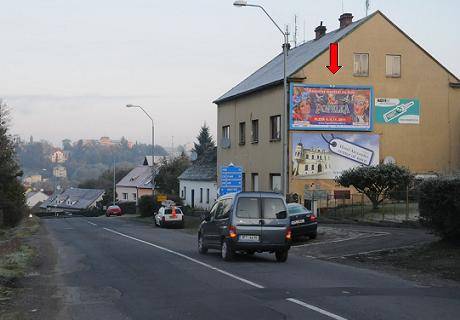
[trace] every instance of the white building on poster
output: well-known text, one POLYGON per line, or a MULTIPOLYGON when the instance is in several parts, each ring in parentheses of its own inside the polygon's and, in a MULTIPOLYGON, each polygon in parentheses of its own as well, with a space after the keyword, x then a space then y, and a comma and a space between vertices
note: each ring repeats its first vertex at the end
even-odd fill
POLYGON ((293 176, 304 176, 317 175, 329 172, 332 170, 331 157, 330 151, 319 148, 304 148, 302 143, 298 143, 296 147, 293 162, 293 176))

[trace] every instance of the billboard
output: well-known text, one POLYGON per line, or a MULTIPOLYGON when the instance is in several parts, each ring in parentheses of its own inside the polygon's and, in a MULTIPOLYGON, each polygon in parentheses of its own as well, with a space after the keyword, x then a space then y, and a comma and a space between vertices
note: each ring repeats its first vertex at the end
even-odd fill
POLYGON ((292 152, 291 165, 291 173, 294 178, 305 179, 333 179, 338 176, 345 170, 359 166, 366 166, 377 165, 379 162, 379 135, 375 134, 355 133, 339 134, 292 132, 291 147, 292 152))
POLYGON ((418 99, 409 99, 387 98, 375 98, 375 110, 376 122, 380 123, 399 124, 420 124, 420 103, 418 99))
POLYGON ((299 84, 292 83, 290 93, 290 130, 323 130, 372 131, 372 126, 373 91, 372 87, 352 86, 337 86, 321 85, 299 84))

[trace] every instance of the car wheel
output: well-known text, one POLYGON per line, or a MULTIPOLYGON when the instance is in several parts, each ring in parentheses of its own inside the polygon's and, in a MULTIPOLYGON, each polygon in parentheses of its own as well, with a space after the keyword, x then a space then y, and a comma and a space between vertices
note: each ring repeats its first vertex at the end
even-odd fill
POLYGON ((253 250, 247 250, 245 253, 248 255, 254 255, 255 253, 255 251, 253 250))
POLYGON ((207 253, 208 249, 204 244, 203 238, 202 237, 200 233, 198 236, 198 252, 201 254, 205 254, 207 253))
POLYGON ((280 251, 276 251, 275 254, 277 262, 286 262, 288 257, 288 250, 282 250, 280 251))
POLYGON ((222 243, 221 251, 222 259, 225 261, 230 261, 232 260, 234 256, 234 252, 231 248, 227 240, 224 240, 222 243))
POLYGON ((312 239, 316 239, 317 237, 317 232, 315 232, 310 234, 309 233, 309 238, 312 239))

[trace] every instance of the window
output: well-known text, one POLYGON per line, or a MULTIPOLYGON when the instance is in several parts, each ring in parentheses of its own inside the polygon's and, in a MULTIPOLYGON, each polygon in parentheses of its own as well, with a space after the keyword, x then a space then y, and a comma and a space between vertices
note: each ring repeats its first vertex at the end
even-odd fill
POLYGON ((134 201, 135 200, 137 200, 137 197, 136 193, 132 193, 134 201))
POLYGON ((186 188, 184 185, 183 194, 183 199, 186 200, 187 196, 186 188))
POLYGON ((365 53, 355 53, 354 56, 354 76, 362 76, 367 77, 369 74, 369 54, 365 53))
POLYGON ((200 188, 200 203, 203 203, 203 188, 200 188))
POLYGON ((123 193, 123 199, 126 200, 128 199, 128 193, 123 193))
POLYGON ((277 192, 281 192, 281 175, 279 174, 270 174, 270 186, 272 191, 277 192))
POLYGON ((287 214, 285 205, 282 199, 274 198, 262 198, 262 204, 263 218, 270 219, 282 219, 286 218, 287 214))
POLYGON ((401 77, 401 56, 399 55, 386 55, 386 76, 389 77, 393 77, 398 78, 396 77, 401 77))
POLYGON ((242 190, 243 192, 246 191, 246 178, 245 173, 242 173, 242 190))
POLYGON ((223 211, 223 202, 222 200, 217 203, 217 206, 213 215, 214 219, 215 219, 220 216, 222 215, 223 211))
POLYGON ((243 197, 239 198, 237 206, 237 214, 236 212, 237 217, 242 218, 255 219, 259 219, 260 217, 260 211, 259 198, 243 197))
POLYGON ((215 219, 225 219, 229 217, 229 213, 231 209, 232 205, 233 199, 224 199, 222 202, 222 210, 218 211, 218 214, 216 214, 215 219))
POLYGON ((245 122, 240 122, 239 125, 239 143, 240 145, 244 145, 245 143, 245 131, 246 125, 245 127, 245 122))
POLYGON ((206 203, 209 204, 210 198, 210 189, 208 188, 206 192, 206 203))
POLYGON ((222 127, 222 143, 221 143, 223 148, 229 148, 230 146, 230 126, 228 125, 222 127))
POLYGON ((271 116, 270 119, 270 137, 271 141, 279 141, 281 138, 281 116, 279 115, 275 116, 271 116))
POLYGON ((259 177, 257 173, 252 173, 252 191, 259 191, 259 177))
POLYGON ((258 143, 259 137, 259 121, 257 120, 252 120, 252 124, 251 141, 253 143, 258 143))

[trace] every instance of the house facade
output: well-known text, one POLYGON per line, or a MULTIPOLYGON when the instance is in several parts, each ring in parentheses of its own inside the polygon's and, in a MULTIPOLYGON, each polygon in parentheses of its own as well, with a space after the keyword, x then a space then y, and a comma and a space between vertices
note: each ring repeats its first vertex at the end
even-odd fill
MULTIPOLYGON (((393 162, 407 167, 414 173, 423 175, 436 173, 449 174, 460 172, 460 80, 430 55, 384 15, 378 11, 360 20, 354 21, 351 13, 340 16, 340 28, 328 33, 321 26, 316 29, 316 38, 289 50, 287 68, 289 87, 289 104, 286 108, 289 116, 288 157, 289 169, 288 192, 303 194, 304 186, 313 183, 327 189, 335 188, 334 178, 342 171, 354 165, 374 165, 380 162, 393 162), (339 64, 343 67, 333 75, 325 66, 329 65, 329 47, 331 43, 339 43, 339 64)), ((282 170, 283 137, 283 56, 279 55, 215 101, 218 107, 218 168, 232 163, 244 168, 243 182, 245 190, 275 190, 282 170)))
POLYGON ((184 204, 194 208, 198 208, 206 210, 209 210, 217 198, 218 196, 216 163, 215 162, 208 164, 197 164, 193 165, 187 169, 178 177, 180 185, 180 195, 183 200, 184 204))
POLYGON ((118 201, 123 202, 134 202, 137 204, 139 198, 145 195, 152 195, 152 173, 156 175, 158 169, 155 167, 152 172, 151 160, 151 156, 149 161, 146 156, 144 160, 143 165, 139 165, 134 168, 124 177, 116 184, 116 189, 117 197, 118 201))

